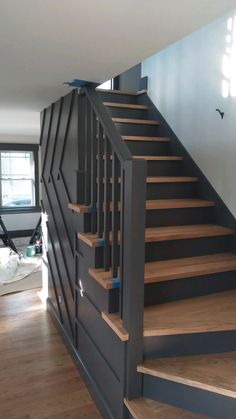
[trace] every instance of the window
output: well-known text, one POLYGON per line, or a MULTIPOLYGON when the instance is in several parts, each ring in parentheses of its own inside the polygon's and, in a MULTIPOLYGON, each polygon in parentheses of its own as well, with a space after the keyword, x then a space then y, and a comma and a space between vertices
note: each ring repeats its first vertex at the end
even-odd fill
POLYGON ((4 144, 5 145, 0 144, 0 207, 1 211, 7 210, 10 212, 15 211, 16 212, 38 208, 38 165, 37 146, 4 144))

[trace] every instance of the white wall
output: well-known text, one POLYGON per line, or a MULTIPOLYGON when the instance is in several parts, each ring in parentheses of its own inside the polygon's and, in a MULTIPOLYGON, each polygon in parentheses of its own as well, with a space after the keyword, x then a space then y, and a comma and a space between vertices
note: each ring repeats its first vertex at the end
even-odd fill
POLYGON ((7 230, 11 231, 20 230, 25 230, 34 229, 36 226, 40 216, 40 213, 26 213, 24 214, 4 214, 2 215, 2 219, 7 229, 7 230))
POLYGON ((236 11, 223 17, 219 20, 194 33, 159 53, 145 60, 142 64, 142 76, 148 76, 149 94, 151 98, 208 179, 234 215, 236 217, 236 188, 235 184, 236 178, 236 96, 222 97, 222 80, 228 81, 227 68, 223 71, 222 66, 223 58, 226 54, 226 46, 232 46, 227 40, 228 31, 227 24, 230 17, 235 17, 235 39, 234 46, 235 55, 230 54, 234 65, 232 69, 232 76, 236 82, 236 11), (225 118, 221 120, 219 114, 214 110, 218 107, 225 112, 225 118))
POLYGON ((20 135, 0 134, 0 143, 6 143, 25 144, 38 144, 39 142, 39 135, 20 135))

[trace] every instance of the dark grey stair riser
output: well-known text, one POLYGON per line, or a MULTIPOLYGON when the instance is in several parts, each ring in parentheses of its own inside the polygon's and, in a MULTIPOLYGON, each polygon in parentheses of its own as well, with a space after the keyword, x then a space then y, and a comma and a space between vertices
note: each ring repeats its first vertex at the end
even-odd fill
POLYGON ((149 136, 156 136, 160 135, 159 130, 159 125, 151 125, 135 123, 136 124, 130 123, 115 123, 116 126, 121 135, 130 135, 149 136))
POLYGON ((217 419, 235 419, 236 403, 236 399, 228 397, 211 392, 176 383, 166 380, 144 374, 143 381, 143 395, 146 397, 161 401, 165 403, 175 405, 182 408, 191 410, 198 413, 212 416, 217 419))
POLYGON ((126 139, 126 144, 133 155, 169 155, 170 153, 170 146, 169 142, 165 142, 151 141, 144 140, 140 141, 141 140, 136 141, 132 140, 127 141, 126 139))
POLYGON ((182 176, 183 174, 182 166, 183 162, 180 160, 174 160, 170 161, 166 160, 162 161, 163 160, 159 161, 148 161, 147 164, 147 176, 182 176))
POLYGON ((147 114, 148 116, 147 110, 139 109, 132 109, 126 108, 112 107, 106 106, 106 109, 109 114, 111 117, 124 118, 129 118, 133 119, 134 118, 147 119, 147 114))
POLYGON ((195 333, 170 335, 151 337, 144 337, 144 359, 151 359, 159 357, 166 357, 190 355, 206 354, 236 351, 236 331, 224 331, 222 332, 211 332, 195 333))
MULTIPOLYGON (((215 214, 215 207, 202 207, 197 208, 180 208, 157 210, 146 210, 146 227, 154 227, 175 226, 180 225, 203 224, 209 223, 213 224, 216 223, 215 214)), ((86 213, 87 214, 77 214, 76 216, 81 219, 81 223, 84 228, 78 231, 87 232, 91 232, 91 215, 86 213), (84 223, 82 220, 84 217, 84 223)))
POLYGON ((198 190, 197 185, 198 184, 189 182, 190 183, 148 183, 147 186, 147 199, 151 200, 156 199, 171 199, 198 198, 198 190))
MULTIPOLYGON (((207 237, 187 239, 171 240, 151 242, 146 242, 145 247, 145 261, 148 262, 165 260, 177 258, 184 258, 217 253, 232 252, 233 248, 233 236, 221 236, 219 237, 207 237)), ((88 267, 102 268, 103 260, 103 246, 92 248, 86 244, 81 240, 79 246, 84 248, 87 258, 86 263, 88 263, 88 267)))
POLYGON ((146 243, 146 262, 161 260, 199 256, 217 253, 232 252, 233 250, 233 236, 220 236, 218 237, 208 237, 185 239, 164 241, 152 243, 146 243))
POLYGON ((109 92, 100 92, 99 94, 103 102, 114 102, 119 103, 134 104, 138 104, 137 97, 136 95, 120 94, 113 93, 109 92))
POLYGON ((145 285, 145 306, 156 304, 168 303, 169 302, 186 299, 224 291, 236 288, 236 283, 235 279, 236 275, 236 271, 229 272, 226 272, 192 277, 173 280, 145 285))
POLYGON ((172 209, 154 210, 146 211, 146 227, 170 226, 198 224, 215 223, 214 211, 214 207, 204 207, 202 208, 178 208, 172 209))

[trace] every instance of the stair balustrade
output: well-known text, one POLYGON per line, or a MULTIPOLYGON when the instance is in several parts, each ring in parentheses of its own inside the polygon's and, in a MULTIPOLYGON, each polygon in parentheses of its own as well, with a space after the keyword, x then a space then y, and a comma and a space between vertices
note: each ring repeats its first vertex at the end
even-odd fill
POLYGON ((126 371, 127 383, 127 398, 133 398, 141 395, 141 378, 136 371, 137 365, 142 359, 144 292, 145 232, 146 175, 146 162, 141 159, 133 159, 132 155, 119 133, 107 112, 97 91, 88 85, 80 89, 78 97, 79 121, 79 166, 77 182, 78 186, 78 202, 85 204, 91 216, 91 233, 98 237, 100 246, 103 246, 103 269, 111 272, 113 288, 119 288, 120 296, 119 310, 123 325, 129 335, 127 347, 126 371))

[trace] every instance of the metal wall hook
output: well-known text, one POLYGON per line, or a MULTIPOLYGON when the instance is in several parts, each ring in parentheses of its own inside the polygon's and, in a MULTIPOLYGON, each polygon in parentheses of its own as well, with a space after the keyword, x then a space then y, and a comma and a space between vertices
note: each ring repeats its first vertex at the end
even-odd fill
POLYGON ((224 112, 221 112, 219 108, 217 108, 216 110, 220 115, 222 120, 224 117, 224 112))

